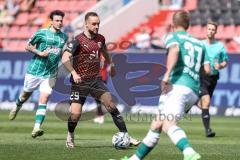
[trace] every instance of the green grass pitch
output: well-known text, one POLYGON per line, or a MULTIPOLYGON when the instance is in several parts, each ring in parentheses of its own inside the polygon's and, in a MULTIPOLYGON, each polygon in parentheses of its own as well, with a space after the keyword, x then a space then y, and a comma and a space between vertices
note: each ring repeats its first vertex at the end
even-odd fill
MULTIPOLYGON (((0 160, 76 160, 98 160, 119 159, 126 155, 130 156, 134 152, 136 148, 132 147, 126 150, 117 150, 112 147, 111 140, 113 134, 118 131, 112 122, 110 116, 108 116, 105 124, 101 125, 95 124, 91 121, 84 121, 79 123, 76 132, 76 148, 72 150, 66 149, 65 146, 66 130, 67 126, 65 122, 57 118, 54 113, 48 112, 43 127, 45 133, 42 137, 34 139, 31 138, 31 133, 34 122, 34 116, 35 112, 21 112, 14 121, 8 121, 8 111, 0 111, 0 160)), ((200 117, 195 116, 183 121, 179 124, 186 132, 193 146, 202 156, 202 160, 240 160, 240 118, 212 117, 212 126, 218 135, 214 138, 205 138, 200 117)), ((160 140, 157 146, 146 158, 146 160, 174 160, 183 159, 182 155, 173 145, 165 134, 161 134, 160 140)), ((130 134, 138 139, 142 139, 148 131, 149 123, 143 120, 145 122, 140 122, 143 117, 132 119, 130 122, 129 117, 126 121, 128 128, 130 134)))

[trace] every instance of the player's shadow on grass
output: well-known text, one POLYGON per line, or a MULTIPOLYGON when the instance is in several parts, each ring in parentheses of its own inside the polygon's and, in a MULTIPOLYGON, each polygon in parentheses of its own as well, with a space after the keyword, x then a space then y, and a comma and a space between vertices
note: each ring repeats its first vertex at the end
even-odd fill
MULTIPOLYGON (((91 149, 98 148, 113 148, 113 149, 115 148, 111 145, 99 145, 91 146, 83 145, 85 146, 81 145, 76 145, 75 148, 90 148, 88 149, 93 148, 91 149)), ((116 149, 116 151, 120 151, 123 150, 121 151, 128 150, 136 150, 136 147, 130 147, 126 149, 116 149)))
POLYGON ((113 146, 111 145, 101 145, 91 146, 83 145, 85 146, 81 145, 76 145, 75 148, 113 148, 113 146))
MULTIPOLYGON (((44 141, 50 141, 55 140, 53 141, 58 140, 64 141, 67 139, 65 138, 46 138, 42 137, 44 138, 40 138, 37 140, 44 141)), ((75 141, 93 141, 98 140, 100 139, 96 139, 90 138, 92 139, 87 139, 75 138, 75 141)))

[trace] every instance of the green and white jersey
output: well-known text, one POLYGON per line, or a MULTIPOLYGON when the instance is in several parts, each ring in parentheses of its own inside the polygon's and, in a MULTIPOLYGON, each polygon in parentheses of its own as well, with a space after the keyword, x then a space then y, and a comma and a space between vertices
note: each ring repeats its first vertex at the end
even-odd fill
POLYGON ((166 35, 163 39, 166 47, 167 49, 173 45, 178 45, 180 50, 178 57, 178 60, 173 70, 172 69, 170 80, 172 84, 182 85, 191 88, 197 95, 199 94, 200 80, 199 81, 200 70, 201 66, 205 63, 209 63, 208 57, 205 53, 205 48, 203 43, 189 34, 184 31, 178 31, 176 32, 170 33, 166 35))
POLYGON ((222 63, 224 61, 228 62, 228 56, 225 48, 222 42, 216 40, 214 41, 210 44, 206 41, 208 40, 202 40, 202 41, 205 46, 206 50, 206 54, 208 55, 211 67, 211 69, 212 75, 216 75, 219 74, 219 71, 215 69, 215 63, 222 63))
POLYGON ((50 77, 56 77, 57 74, 58 64, 60 60, 62 50, 67 40, 67 36, 65 33, 61 32, 52 32, 49 27, 45 29, 40 29, 30 38, 28 43, 29 43, 34 46, 36 46, 36 49, 40 51, 48 50, 49 51, 49 55, 47 57, 43 57, 36 55, 33 56, 27 69, 27 73, 35 76, 47 78, 50 77))

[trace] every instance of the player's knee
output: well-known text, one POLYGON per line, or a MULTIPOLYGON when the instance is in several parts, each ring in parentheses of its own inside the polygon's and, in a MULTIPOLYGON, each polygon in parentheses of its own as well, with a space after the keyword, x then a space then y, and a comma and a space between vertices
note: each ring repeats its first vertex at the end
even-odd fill
POLYGON ((156 119, 152 122, 151 126, 151 130, 156 131, 161 131, 162 129, 163 122, 157 119, 156 119))
POLYGON ((208 97, 203 97, 201 101, 201 107, 204 109, 209 108, 210 104, 210 98, 208 97))
POLYGON ((171 128, 173 126, 175 126, 177 124, 176 121, 164 121, 163 124, 162 128, 163 132, 167 133, 170 127, 171 128))

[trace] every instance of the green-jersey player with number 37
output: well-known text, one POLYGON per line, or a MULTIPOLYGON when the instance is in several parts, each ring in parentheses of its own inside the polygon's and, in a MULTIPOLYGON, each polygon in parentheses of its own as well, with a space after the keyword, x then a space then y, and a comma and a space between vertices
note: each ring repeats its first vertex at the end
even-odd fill
POLYGON ((133 156, 129 158, 125 157, 123 160, 127 159, 132 160, 141 160, 155 147, 160 137, 161 131, 165 132, 176 146, 183 154, 185 160, 196 160, 202 158, 192 147, 184 131, 177 124, 183 117, 185 109, 197 102, 199 93, 200 82, 199 81, 200 69, 202 65, 206 73, 210 74, 210 67, 208 58, 205 54, 205 48, 201 41, 193 37, 185 31, 189 28, 189 13, 185 11, 178 11, 173 16, 173 32, 165 36, 164 41, 167 51, 166 73, 164 74, 161 86, 162 92, 159 102, 159 111, 156 116, 156 117, 152 122, 150 129, 146 136, 141 143, 133 156))
POLYGON ((58 66, 61 56, 62 49, 65 44, 67 40, 67 35, 62 32, 61 33, 61 29, 63 21, 64 13, 59 10, 55 10, 50 13, 51 27, 44 29, 39 29, 33 36, 29 41, 27 45, 26 50, 31 52, 35 54, 31 60, 26 72, 24 83, 23 91, 19 96, 16 101, 16 106, 12 108, 12 109, 9 115, 9 120, 14 120, 23 103, 28 100, 32 93, 39 87, 40 93, 39 102, 35 118, 35 123, 34 128, 32 132, 32 137, 35 138, 44 134, 43 130, 40 127, 44 120, 46 112, 46 106, 48 99, 52 92, 52 88, 54 87, 56 79, 58 66))

